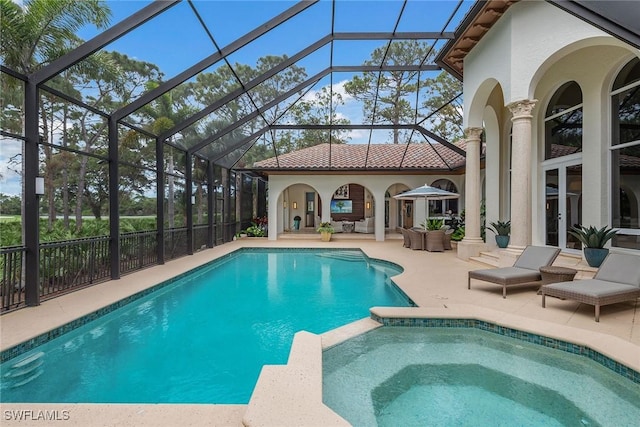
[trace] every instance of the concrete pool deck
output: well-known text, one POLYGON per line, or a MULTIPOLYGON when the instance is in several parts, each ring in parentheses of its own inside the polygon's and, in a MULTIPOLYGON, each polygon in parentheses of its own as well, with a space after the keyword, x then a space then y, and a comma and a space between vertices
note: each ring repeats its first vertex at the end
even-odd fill
MULTIPOLYGON (((501 298, 501 288, 492 284, 474 281, 471 291, 467 289, 467 271, 484 267, 478 264, 457 259, 454 251, 435 253, 405 249, 399 240, 375 241, 368 239, 339 239, 326 243, 321 242, 316 234, 303 239, 270 241, 263 239, 242 239, 122 277, 118 280, 100 284, 44 302, 39 306, 22 309, 0 316, 0 348, 4 350, 121 299, 243 247, 316 248, 361 248, 368 256, 395 262, 406 270, 393 280, 418 306, 417 312, 430 316, 475 316, 507 326, 586 345, 640 372, 640 303, 633 301, 602 307, 600 322, 594 322, 592 306, 547 298, 547 308, 541 308, 541 298, 532 286, 510 287, 506 299, 501 298)), ((36 419, 39 410, 61 416, 67 413, 68 419, 54 422, 60 425, 191 425, 242 426, 244 422, 254 425, 275 425, 264 418, 256 419, 253 407, 247 415, 247 405, 177 405, 1 404, 2 425, 44 425, 42 419, 36 419), (31 420, 16 420, 19 414, 31 416, 31 420)), ((321 345, 326 346, 373 327, 368 320, 321 335, 321 345)), ((272 401, 267 407, 274 416, 291 412, 272 401)))

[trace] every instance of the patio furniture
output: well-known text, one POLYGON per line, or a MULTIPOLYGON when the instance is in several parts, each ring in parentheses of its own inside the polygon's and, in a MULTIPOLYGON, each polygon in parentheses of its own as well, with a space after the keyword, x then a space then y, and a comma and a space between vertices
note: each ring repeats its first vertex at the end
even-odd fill
POLYGON ((374 233, 375 229, 374 223, 374 219, 373 217, 369 217, 359 221, 355 222, 355 227, 354 231, 360 233, 374 233))
POLYGON ((346 233, 352 233, 354 230, 355 223, 350 221, 342 221, 342 231, 346 233))
POLYGON ((560 252, 560 248, 533 246, 527 246, 518 258, 512 267, 508 267, 491 269, 486 269, 469 271, 468 276, 468 289, 470 289, 471 278, 501 285, 503 288, 503 298, 506 298, 506 290, 507 286, 529 283, 541 282, 542 278, 539 269, 541 267, 551 265, 554 261, 560 252))
POLYGON ((640 264, 637 257, 632 255, 610 253, 601 265, 593 279, 588 279, 555 283, 542 286, 541 290, 542 296, 542 307, 545 307, 545 299, 547 295, 576 301, 595 306, 595 321, 599 323, 600 306, 637 299, 640 295, 640 264))
POLYGON ((444 248, 445 230, 429 230, 426 235, 425 250, 432 252, 444 252, 444 248))
POLYGON ((452 250, 451 239, 452 234, 455 230, 450 228, 446 230, 445 231, 443 241, 443 245, 445 250, 452 250))
POLYGON ((413 250, 423 250, 424 248, 424 233, 416 230, 411 229, 407 229, 410 239, 410 248, 413 250))
POLYGON ((401 233, 403 237, 403 247, 408 248, 410 248, 411 244, 410 237, 407 229, 403 228, 400 228, 401 233))
POLYGON ((337 233, 342 233, 343 231, 343 222, 341 221, 334 221, 333 218, 330 222, 331 226, 334 228, 334 232, 337 233))
POLYGON ((559 266, 544 266, 539 268, 540 274, 541 272, 542 284, 544 285, 561 282, 572 281, 577 273, 577 270, 571 268, 559 266))

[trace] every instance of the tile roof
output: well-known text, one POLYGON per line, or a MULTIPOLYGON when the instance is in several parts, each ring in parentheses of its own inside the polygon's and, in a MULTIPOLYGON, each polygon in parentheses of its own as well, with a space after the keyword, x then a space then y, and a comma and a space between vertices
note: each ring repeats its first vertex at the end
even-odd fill
MULTIPOLYGON (((312 147, 306 148, 264 160, 255 163, 252 169, 263 170, 315 170, 330 169, 355 170, 360 169, 379 170, 416 169, 451 170, 463 167, 466 159, 461 155, 441 144, 334 144, 324 143, 312 147)), ((456 144, 464 150, 466 143, 456 144)))

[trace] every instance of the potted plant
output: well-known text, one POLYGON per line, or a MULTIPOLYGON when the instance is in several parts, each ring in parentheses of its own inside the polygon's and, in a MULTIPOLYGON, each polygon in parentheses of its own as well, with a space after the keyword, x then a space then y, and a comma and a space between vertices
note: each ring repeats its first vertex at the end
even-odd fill
POLYGON ((252 223, 252 225, 246 229, 247 236, 250 237, 265 237, 266 234, 263 228, 254 223, 252 223))
POLYGON ((488 228, 495 233, 495 239, 497 244, 499 248, 507 248, 510 238, 510 230, 511 228, 510 221, 503 222, 499 220, 494 222, 490 222, 490 225, 486 228, 488 228))
POLYGON ((429 231, 433 231, 442 229, 444 225, 444 220, 440 219, 432 218, 434 219, 426 219, 423 223, 423 228, 424 228, 429 231))
POLYGON ((567 232, 577 238, 583 245, 585 258, 589 266, 594 267, 599 267, 609 252, 609 248, 604 248, 605 244, 616 235, 617 230, 605 226, 599 229, 593 226, 587 227, 580 225, 572 227, 573 228, 567 232))
POLYGON ((330 222, 321 222, 317 230, 321 235, 321 240, 323 241, 327 241, 327 242, 331 240, 331 236, 335 231, 330 222))

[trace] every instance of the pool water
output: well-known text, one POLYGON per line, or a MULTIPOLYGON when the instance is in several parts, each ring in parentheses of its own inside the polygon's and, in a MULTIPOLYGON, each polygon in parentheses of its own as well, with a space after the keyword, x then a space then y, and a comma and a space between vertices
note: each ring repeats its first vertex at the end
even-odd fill
POLYGON ((323 402, 355 426, 481 426, 635 426, 640 418, 640 385, 585 357, 576 355, 480 330, 453 328, 382 327, 326 350, 323 354, 323 402))
POLYGON ((402 271, 390 264, 368 259, 359 251, 274 250, 242 250, 224 260, 218 261, 121 308, 0 365, 3 402, 184 403, 247 403, 263 364, 286 364, 294 332, 301 330, 320 333, 368 316, 371 306, 409 306, 409 301, 388 278, 402 271))

